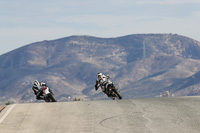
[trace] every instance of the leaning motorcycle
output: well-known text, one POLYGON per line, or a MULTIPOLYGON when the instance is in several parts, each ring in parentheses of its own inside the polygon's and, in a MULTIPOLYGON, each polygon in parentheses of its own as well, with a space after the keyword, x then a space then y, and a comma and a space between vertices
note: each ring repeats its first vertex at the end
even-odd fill
POLYGON ((115 100, 115 98, 119 99, 120 101, 122 98, 122 96, 118 90, 119 89, 115 87, 113 83, 110 85, 108 85, 108 93, 109 97, 113 100, 115 100))
POLYGON ((50 89, 49 87, 45 86, 46 87, 42 88, 42 92, 44 97, 45 102, 57 102, 56 98, 55 98, 54 94, 50 89))

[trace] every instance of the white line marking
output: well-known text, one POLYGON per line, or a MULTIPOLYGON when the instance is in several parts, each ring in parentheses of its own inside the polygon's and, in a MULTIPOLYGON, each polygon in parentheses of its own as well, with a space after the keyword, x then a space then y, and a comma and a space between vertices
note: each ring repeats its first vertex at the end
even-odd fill
POLYGON ((16 105, 17 104, 13 104, 2 117, 0 120, 0 125, 3 121, 8 115, 16 105))

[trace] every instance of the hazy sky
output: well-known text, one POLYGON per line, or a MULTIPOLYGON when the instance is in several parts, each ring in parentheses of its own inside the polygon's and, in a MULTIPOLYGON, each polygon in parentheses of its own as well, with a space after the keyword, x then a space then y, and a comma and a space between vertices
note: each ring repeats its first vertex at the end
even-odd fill
POLYGON ((52 40, 73 35, 87 35, 99 37, 117 37, 131 34, 154 33, 171 33, 186 36, 194 39, 200 42, 200 0, 0 0, 0 55, 25 45, 35 42, 46 40, 52 40))

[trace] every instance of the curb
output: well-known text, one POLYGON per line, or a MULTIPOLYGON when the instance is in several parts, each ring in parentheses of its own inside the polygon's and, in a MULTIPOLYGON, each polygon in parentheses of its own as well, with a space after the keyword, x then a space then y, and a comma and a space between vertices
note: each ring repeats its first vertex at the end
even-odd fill
POLYGON ((5 104, 4 106, 0 106, 0 114, 1 112, 6 106, 5 104))

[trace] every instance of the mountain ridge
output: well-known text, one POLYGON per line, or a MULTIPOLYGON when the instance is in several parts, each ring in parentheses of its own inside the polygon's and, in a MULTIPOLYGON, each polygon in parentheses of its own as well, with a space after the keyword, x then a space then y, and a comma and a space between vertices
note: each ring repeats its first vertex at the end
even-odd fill
POLYGON ((101 38, 90 36, 74 36, 66 37, 54 40, 37 42, 24 46, 7 53, 0 56, 0 81, 1 85, 0 90, 0 101, 10 100, 17 102, 34 102, 35 98, 31 89, 32 83, 35 79, 47 82, 48 85, 53 89, 58 100, 63 101, 68 100, 68 97, 80 97, 87 100, 106 99, 105 95, 99 92, 94 92, 94 86, 97 72, 102 72, 110 75, 112 81, 120 88, 121 92, 125 99, 132 98, 153 97, 158 96, 160 92, 169 91, 176 93, 177 96, 186 95, 199 95, 198 84, 187 86, 178 91, 174 91, 174 86, 181 86, 181 81, 190 82, 190 78, 200 71, 200 43, 193 39, 175 34, 134 34, 130 35, 112 38, 101 38), (196 88, 195 93, 192 90, 196 88))

